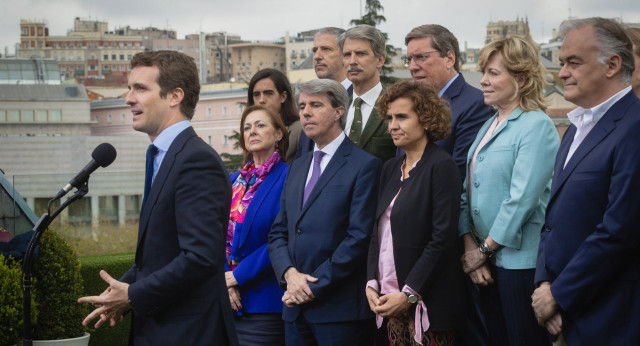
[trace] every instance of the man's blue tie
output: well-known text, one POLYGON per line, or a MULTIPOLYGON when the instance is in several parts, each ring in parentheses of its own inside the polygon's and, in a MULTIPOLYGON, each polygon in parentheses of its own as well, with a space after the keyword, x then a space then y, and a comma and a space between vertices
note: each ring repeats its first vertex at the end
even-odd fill
POLYGON ((324 152, 318 150, 313 153, 313 168, 311 176, 309 181, 306 186, 304 190, 303 201, 303 207, 306 202, 310 194, 317 182, 321 173, 321 168, 320 164, 322 159, 325 154, 324 152))
POLYGON ((148 148, 146 155, 145 181, 143 202, 141 207, 144 208, 145 203, 149 193, 151 187, 154 170, 154 159, 157 153, 158 153, 158 149, 155 145, 151 144, 148 148))

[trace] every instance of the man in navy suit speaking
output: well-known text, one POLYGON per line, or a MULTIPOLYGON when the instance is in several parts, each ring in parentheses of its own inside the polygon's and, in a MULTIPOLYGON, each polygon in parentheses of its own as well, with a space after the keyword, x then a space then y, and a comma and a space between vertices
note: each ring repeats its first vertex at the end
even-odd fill
POLYGON ((83 320, 84 324, 99 317, 96 328, 109 320, 112 327, 126 311, 132 310, 132 325, 129 344, 141 345, 237 345, 232 313, 224 277, 225 245, 231 198, 230 182, 222 161, 214 150, 197 136, 189 121, 193 117, 200 90, 197 68, 192 58, 176 51, 155 51, 135 54, 131 62, 132 69, 128 82, 129 91, 125 100, 133 112, 133 129, 147 134, 153 143, 148 148, 144 197, 140 217, 135 262, 118 282, 102 270, 99 275, 110 285, 101 296, 79 298, 79 302, 92 303, 97 308, 83 320))
POLYGON ((272 227, 268 248, 273 267, 285 291, 282 300, 285 305, 283 315, 287 345, 373 345, 374 321, 363 292, 366 282, 366 260, 369 240, 373 226, 378 182, 382 161, 353 144, 343 132, 341 120, 349 103, 349 96, 341 83, 328 79, 320 79, 299 84, 297 93, 303 132, 314 141, 314 150, 294 161, 289 170, 281 198, 281 209, 272 227))
POLYGON ((630 82, 634 67, 632 46, 622 26, 610 19, 589 18, 568 22, 560 27, 564 38, 560 52, 561 69, 559 76, 564 82, 565 98, 579 106, 567 115, 572 124, 564 135, 556 159, 551 193, 541 234, 535 279, 538 288, 534 291, 532 304, 539 323, 546 326, 550 333, 556 335, 562 332, 567 345, 640 345, 640 258, 637 253, 640 246, 640 102, 631 89, 630 82))

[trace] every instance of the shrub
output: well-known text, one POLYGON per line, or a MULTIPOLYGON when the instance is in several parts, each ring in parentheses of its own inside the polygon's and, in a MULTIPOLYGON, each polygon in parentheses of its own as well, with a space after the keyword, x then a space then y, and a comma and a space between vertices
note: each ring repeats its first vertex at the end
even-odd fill
POLYGON ((84 336, 85 328, 80 324, 89 311, 88 307, 78 304, 77 299, 83 295, 83 283, 80 271, 80 263, 75 253, 65 240, 52 230, 47 230, 40 240, 38 254, 33 263, 33 275, 37 280, 37 285, 34 284, 35 298, 39 313, 38 321, 34 325, 33 340, 52 340, 84 336))
MULTIPOLYGON (((21 272, 20 263, 13 261, 12 257, 6 258, 0 254, 0 346, 13 345, 21 338, 23 322, 23 303, 21 287, 21 272)), ((32 303, 31 315, 32 321, 35 321, 37 315, 35 305, 32 297, 32 303)))
MULTIPOLYGON (((135 252, 110 255, 86 256, 82 256, 79 258, 82 266, 81 270, 84 282, 84 292, 83 296, 99 295, 106 289, 107 285, 99 276, 99 270, 103 269, 116 279, 120 278, 131 266, 134 262, 135 258, 135 252)), ((92 337, 90 340, 90 346, 126 345, 128 341, 130 325, 130 318, 131 314, 127 314, 124 321, 117 324, 113 328, 105 325, 99 329, 91 331, 92 337)))

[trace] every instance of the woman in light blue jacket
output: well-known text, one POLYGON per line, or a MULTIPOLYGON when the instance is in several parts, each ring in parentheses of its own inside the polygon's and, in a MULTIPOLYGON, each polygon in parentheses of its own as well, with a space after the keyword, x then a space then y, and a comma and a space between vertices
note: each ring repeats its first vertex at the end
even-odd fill
POLYGON ((534 289, 534 277, 540 232, 550 191, 554 162, 559 143, 559 137, 552 121, 544 112, 546 108, 542 93, 545 71, 539 60, 537 47, 528 40, 520 37, 511 37, 491 42, 481 50, 479 60, 483 75, 481 82, 485 103, 496 108, 498 112, 483 125, 468 153, 467 176, 463 188, 458 234, 463 238, 465 253, 462 258, 463 269, 479 287, 479 305, 483 313, 492 345, 541 345, 550 344, 546 330, 537 324, 531 305, 531 295, 534 289))

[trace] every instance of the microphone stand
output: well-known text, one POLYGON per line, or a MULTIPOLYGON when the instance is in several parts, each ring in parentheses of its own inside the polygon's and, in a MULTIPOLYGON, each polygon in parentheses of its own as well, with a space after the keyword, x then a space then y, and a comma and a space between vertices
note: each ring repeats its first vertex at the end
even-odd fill
MULTIPOLYGON (((34 234, 28 246, 23 262, 23 338, 23 346, 32 346, 31 325, 31 292, 32 286, 31 277, 33 256, 36 247, 41 237, 52 221, 67 207, 72 203, 85 196, 88 192, 88 177, 77 190, 74 195, 69 198, 59 207, 55 210, 53 214, 44 213, 33 228, 34 234)), ((49 201, 49 207, 56 198, 49 201)))

